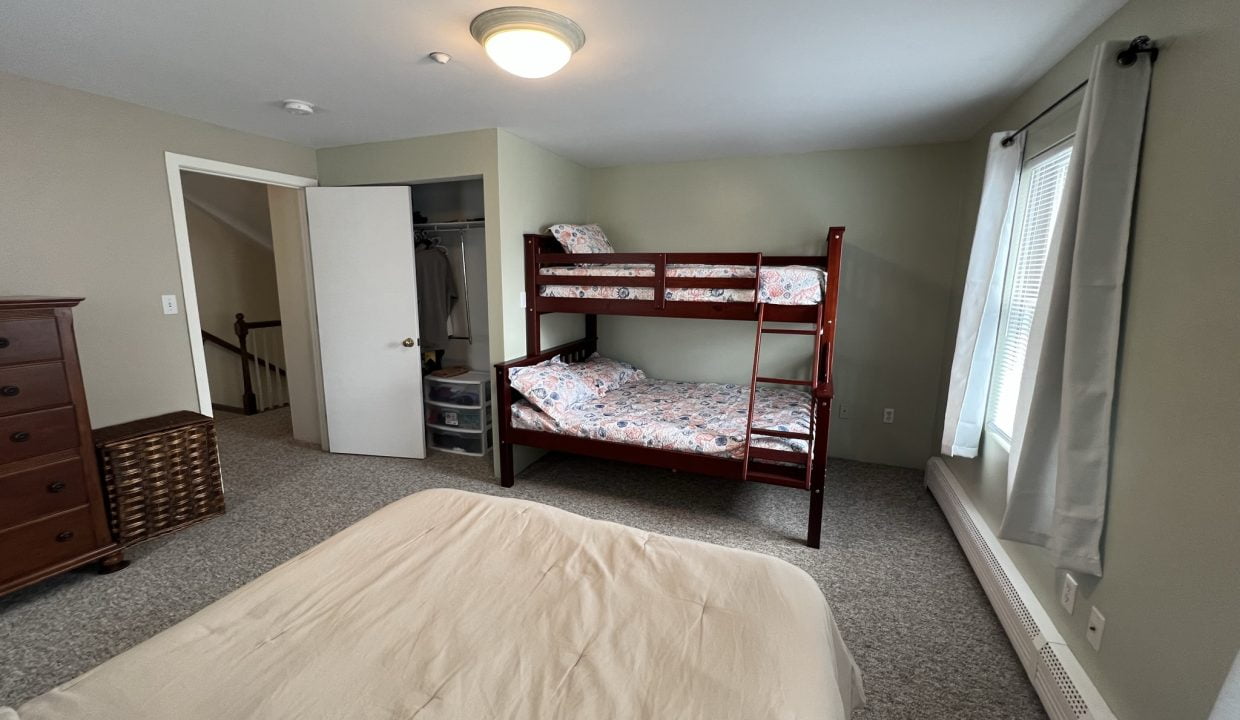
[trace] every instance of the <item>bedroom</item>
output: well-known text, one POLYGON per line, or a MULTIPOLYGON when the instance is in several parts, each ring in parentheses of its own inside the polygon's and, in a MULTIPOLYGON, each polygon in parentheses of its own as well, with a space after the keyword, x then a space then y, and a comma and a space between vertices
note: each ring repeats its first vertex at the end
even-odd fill
MULTIPOLYGON (((189 528, 125 548, 129 568, 99 576, 87 565, 0 596, 0 701, 24 718, 89 716, 57 702, 156 702, 158 696, 125 672, 173 627, 222 598, 387 505, 438 487, 532 502, 548 523, 579 527, 542 505, 710 546, 710 563, 739 559, 712 546, 755 551, 809 572, 848 649, 868 701, 853 717, 1055 717, 1057 699, 1009 625, 977 553, 993 552, 1055 654, 1098 718, 1228 717, 1226 681, 1240 642, 1234 599, 1240 591, 1237 464, 1237 198, 1240 158, 1232 138, 1240 96, 1235 59, 1240 9, 1220 1, 946 3, 929 13, 916 3, 679 4, 562 2, 542 7, 573 19, 587 39, 559 72, 533 81, 505 73, 470 34, 470 21, 493 6, 475 3, 392 5, 146 3, 104 9, 73 2, 9 4, 0 27, 1 294, 86 298, 71 312, 86 412, 83 462, 91 461, 89 431, 178 411, 213 412, 201 392, 167 154, 335 189, 481 179, 482 228, 483 300, 489 358, 460 360, 501 388, 493 366, 530 356, 527 316, 543 295, 528 290, 525 234, 545 234, 554 223, 598 224, 618 253, 737 253, 826 258, 829 227, 844 227, 837 313, 819 549, 805 547, 812 492, 627 462, 513 444, 514 486, 500 485, 502 403, 491 401, 497 449, 478 458, 428 451, 425 460, 325 452, 311 341, 304 338, 306 403, 249 417, 215 412, 226 512, 189 528), (1101 577, 1057 565, 1047 549, 1003 539, 972 547, 961 521, 995 539, 1011 506, 1006 438, 984 429, 976 459, 941 456, 973 265, 991 136, 1018 130, 1091 75, 1096 47, 1146 35, 1161 52, 1150 73, 1122 304, 1101 577), (44 694, 98 666, 96 677, 133 680, 125 697, 103 697, 88 681, 78 694, 44 694), (288 98, 320 106, 308 117, 283 111, 288 98), (1090 629, 1094 607, 1106 620, 1097 650, 1090 629), (159 300, 172 293, 182 311, 164 315, 159 300)), ((617 306, 593 319, 598 352, 666 381, 752 385, 755 321, 640 316, 617 306)), ((1027 128, 1022 152, 1039 160, 1078 124, 1087 87, 1027 128)), ((762 376, 808 379, 807 338, 767 336, 762 348, 762 376)), ((583 338, 584 312, 541 315, 539 352, 583 338)), ((381 423, 337 417, 369 436, 424 420, 420 398, 381 423)), ((580 699, 585 716, 642 716, 606 703, 615 684, 580 699)), ((742 670, 756 698, 781 658, 761 656, 742 670)), ((390 303, 376 280, 354 299, 377 317, 390 303)), ((778 634, 793 620, 766 614, 753 627, 778 634)), ((682 709, 711 695, 687 682, 682 709)), ((295 710, 271 706, 236 716, 281 717, 295 710)), ((190 661, 167 664, 174 677, 194 676, 190 661)), ((414 669, 418 682, 430 682, 442 668, 414 669)), ((653 611, 628 623, 667 621, 653 611)), ((439 716, 472 716, 446 705, 439 716)))

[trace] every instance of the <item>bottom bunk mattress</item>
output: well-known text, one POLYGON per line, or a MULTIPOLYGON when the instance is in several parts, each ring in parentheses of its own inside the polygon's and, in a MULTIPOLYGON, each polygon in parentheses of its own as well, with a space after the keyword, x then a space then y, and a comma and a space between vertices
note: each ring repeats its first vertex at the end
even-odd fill
MULTIPOLYGON (((750 387, 742 385, 643 379, 608 391, 596 400, 578 403, 570 407, 564 416, 554 419, 525 400, 519 400, 512 405, 512 426, 519 429, 535 430, 662 449, 738 459, 743 458, 750 387)), ((803 389, 760 385, 756 394, 754 427, 804 433, 809 433, 812 404, 809 393, 803 389)), ((752 446, 800 452, 807 451, 807 441, 754 435, 752 446)))
POLYGON ((443 489, 425 491, 393 503, 160 634, 20 707, 20 720, 67 720, 368 719, 727 718, 844 719, 864 701, 860 678, 818 585, 802 570, 769 556, 653 534, 529 502, 443 489))

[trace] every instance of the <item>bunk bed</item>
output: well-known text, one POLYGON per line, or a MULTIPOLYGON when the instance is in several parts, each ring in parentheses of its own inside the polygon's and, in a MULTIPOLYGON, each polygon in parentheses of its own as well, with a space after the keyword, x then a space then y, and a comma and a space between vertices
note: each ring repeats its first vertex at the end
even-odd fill
MULTIPOLYGON (((514 485, 513 446, 519 445, 707 475, 804 489, 811 494, 806 545, 817 549, 820 543, 828 432, 833 388, 832 371, 844 227, 830 227, 822 256, 769 256, 762 253, 567 253, 553 235, 525 234, 526 357, 496 365, 496 393, 500 404, 498 448, 502 486, 514 485), (580 363, 597 353, 597 315, 756 321, 753 366, 748 387, 740 387, 741 403, 730 397, 721 404, 734 409, 736 416, 718 434, 733 438, 743 428, 742 442, 706 449, 608 436, 539 419, 511 383, 512 371, 553 362, 580 363), (758 373, 763 336, 773 334, 810 336, 813 347, 809 379, 766 377, 758 373), (550 313, 584 314, 585 337, 544 351, 541 345, 541 318, 550 313), (799 420, 782 416, 779 410, 803 410, 799 420)), ((661 392, 668 398, 685 395, 683 383, 665 383, 661 392)), ((633 403, 632 395, 661 391, 645 387, 627 394, 633 403)), ((627 405, 616 405, 606 411, 613 416, 627 405)))

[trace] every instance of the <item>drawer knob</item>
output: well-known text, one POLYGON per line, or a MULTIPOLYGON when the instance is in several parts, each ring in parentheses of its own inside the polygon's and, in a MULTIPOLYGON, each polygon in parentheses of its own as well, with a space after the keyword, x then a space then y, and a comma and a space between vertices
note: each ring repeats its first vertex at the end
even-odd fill
POLYGON ((7 385, 0 388, 0 395, 8 397, 12 397, 17 395, 21 392, 19 386, 7 385))
POLYGON ((74 533, 71 531, 61 531, 56 537, 57 542, 66 542, 74 537, 74 533))
POLYGON ((66 483, 58 481, 49 484, 47 489, 51 493, 60 493, 66 489, 66 483))
POLYGON ((19 431, 11 434, 10 439, 14 442, 24 442, 30 439, 30 435, 27 431, 19 431))
POLYGON ((5 337, 0 337, 0 349, 3 349, 9 347, 10 343, 9 339, 5 337))

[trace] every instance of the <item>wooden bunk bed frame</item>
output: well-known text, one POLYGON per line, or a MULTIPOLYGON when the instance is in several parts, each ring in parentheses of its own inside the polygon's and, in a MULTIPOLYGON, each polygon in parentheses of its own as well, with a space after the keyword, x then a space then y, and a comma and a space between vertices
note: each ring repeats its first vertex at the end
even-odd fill
MULTIPOLYGON (((833 362, 844 227, 830 227, 823 256, 766 256, 759 252, 566 254, 551 235, 525 234, 525 259, 527 356, 496 365, 496 395, 501 408, 499 415, 499 444, 501 484, 507 488, 514 485, 513 445, 519 445, 738 480, 749 480, 809 490, 810 506, 806 545, 818 549, 820 542, 831 402, 833 397, 833 362), (810 462, 802 469, 773 462, 781 451, 750 448, 751 434, 746 436, 744 458, 738 459, 656 448, 512 427, 512 404, 519 394, 510 386, 510 369, 538 364, 559 355, 567 362, 583 361, 597 350, 597 318, 599 314, 701 319, 758 321, 751 388, 756 381, 811 385, 810 382, 758 377, 757 368, 764 322, 813 324, 822 330, 769 329, 764 332, 818 335, 811 404, 810 462), (762 267, 792 265, 814 266, 826 269, 828 282, 820 305, 777 305, 758 302, 762 267), (551 285, 653 287, 652 300, 542 297, 539 288, 551 285), (545 350, 541 349, 541 317, 550 313, 585 314, 585 338, 545 350), (650 276, 543 275, 541 268, 574 265, 647 264, 654 268, 650 276), (712 288, 754 290, 754 302, 666 301, 665 290, 676 288, 712 288), (754 278, 668 277, 667 267, 674 264, 742 265, 755 267, 754 278)), ((773 431, 759 433, 755 427, 751 433, 781 436, 773 431)), ((749 414, 752 429, 753 400, 751 395, 749 414)))

